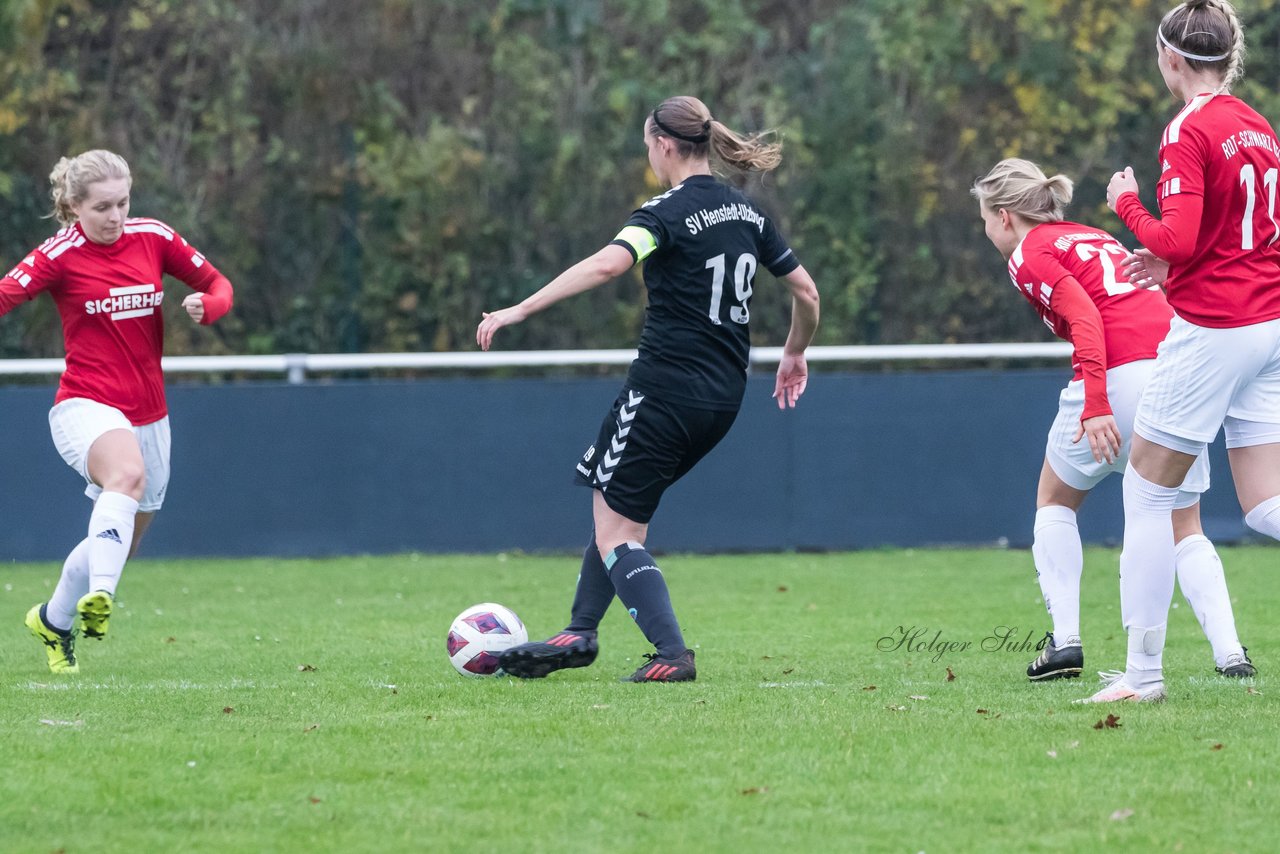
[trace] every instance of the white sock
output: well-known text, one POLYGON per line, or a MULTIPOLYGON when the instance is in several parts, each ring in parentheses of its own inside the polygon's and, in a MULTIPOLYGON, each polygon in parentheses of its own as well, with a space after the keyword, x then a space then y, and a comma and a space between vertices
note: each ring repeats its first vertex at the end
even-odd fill
POLYGON ((1229 656, 1243 652, 1236 630, 1232 608, 1220 558, 1211 542, 1204 535, 1196 534, 1185 538, 1175 547, 1175 561, 1178 584, 1211 645, 1216 664, 1221 667, 1229 656))
POLYGON ((1132 688, 1145 689, 1162 683, 1162 653, 1165 642, 1166 624, 1153 627, 1132 627, 1127 628, 1128 642, 1125 680, 1132 688))
POLYGON ((87 537, 75 547, 65 560, 59 580, 46 608, 46 621, 54 628, 61 630, 69 630, 75 622, 77 602, 89 591, 89 570, 88 559, 90 543, 87 537))
POLYGON ((97 500, 89 522, 89 590, 103 590, 114 596, 131 545, 138 502, 123 493, 103 492, 97 500))
POLYGON ((1124 473, 1123 486, 1125 525, 1123 550, 1120 557, 1120 583, 1122 619, 1129 636, 1126 676, 1131 686, 1141 687, 1162 681, 1162 658, 1164 631, 1171 602, 1175 578, 1173 533, 1171 515, 1179 490, 1150 482, 1137 473, 1130 462, 1124 473))
POLYGON ((1060 646, 1079 638, 1080 585, 1083 565, 1082 548, 1075 511, 1061 505, 1050 505, 1036 510, 1032 553, 1045 605, 1052 619, 1055 645, 1060 646))
POLYGON ((1245 521, 1248 526, 1257 531, 1275 539, 1280 539, 1280 496, 1275 496, 1258 505, 1245 516, 1245 521))

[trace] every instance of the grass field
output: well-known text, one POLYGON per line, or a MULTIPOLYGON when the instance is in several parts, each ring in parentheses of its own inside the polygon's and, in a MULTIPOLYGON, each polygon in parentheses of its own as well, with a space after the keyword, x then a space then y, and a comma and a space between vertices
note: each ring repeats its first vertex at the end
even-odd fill
MULTIPOLYGON (((1091 679, 1030 686, 1022 673, 1033 652, 1010 649, 1047 628, 1027 551, 891 551, 820 555, 667 556, 661 561, 689 642, 698 648, 699 681, 680 685, 620 685, 645 650, 641 636, 616 603, 604 625, 597 664, 537 681, 460 678, 446 661, 444 638, 453 615, 474 602, 499 601, 517 610, 537 638, 562 627, 577 567, 572 558, 407 556, 313 561, 136 561, 127 570, 109 640, 80 642, 81 674, 55 679, 21 622, 29 605, 47 598, 56 570, 51 564, 0 567, 0 848, 2 852, 725 851, 809 850, 926 852, 1102 850, 1236 851, 1269 850, 1280 793, 1280 707, 1268 683, 1280 667, 1275 548, 1223 549, 1241 633, 1262 675, 1248 684, 1213 676, 1210 652, 1185 602, 1171 615, 1166 665, 1170 702, 1160 706, 1075 706, 1097 684, 1091 679), (1016 627, 1009 641, 990 640, 999 626, 1016 627), (916 630, 915 651, 895 643, 916 630)), ((1084 631, 1087 670, 1124 666, 1114 550, 1086 552, 1084 631)))

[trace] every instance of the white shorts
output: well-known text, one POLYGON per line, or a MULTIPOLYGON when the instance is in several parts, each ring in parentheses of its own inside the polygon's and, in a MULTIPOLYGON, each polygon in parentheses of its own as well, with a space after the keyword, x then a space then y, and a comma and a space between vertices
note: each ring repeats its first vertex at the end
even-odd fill
MULTIPOLYGON (((1135 416, 1145 387, 1157 361, 1149 359, 1120 365, 1107 371, 1107 389, 1109 402, 1122 439, 1121 452, 1111 464, 1097 462, 1085 437, 1073 444, 1085 403, 1083 379, 1073 381, 1061 392, 1058 413, 1049 432, 1046 447, 1046 459, 1055 473, 1067 486, 1087 492, 1113 472, 1123 473, 1129 457, 1135 416)), ((1182 508, 1195 504, 1210 485, 1210 471, 1207 451, 1203 448, 1186 476, 1175 507, 1182 508)))
POLYGON ((1168 337, 1161 343, 1155 369, 1143 393, 1134 429, 1144 438, 1183 453, 1196 454, 1216 437, 1219 428, 1225 426, 1227 448, 1233 448, 1280 442, 1280 319, 1242 327, 1220 329, 1197 326, 1175 316, 1168 337))
POLYGON ((161 508, 170 476, 170 427, 168 416, 150 424, 135 427, 117 408, 84 398, 71 398, 55 405, 49 412, 49 423, 54 444, 64 461, 87 480, 85 494, 94 501, 104 490, 92 481, 87 468, 90 448, 97 439, 107 432, 118 429, 129 430, 135 435, 143 457, 146 483, 144 493, 139 503, 139 512, 154 512, 161 508))

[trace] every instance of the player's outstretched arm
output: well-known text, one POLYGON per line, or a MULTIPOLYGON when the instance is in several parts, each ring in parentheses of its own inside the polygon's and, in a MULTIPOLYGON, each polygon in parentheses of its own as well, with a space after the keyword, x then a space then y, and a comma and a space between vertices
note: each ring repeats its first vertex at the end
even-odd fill
POLYGON ((497 329, 521 322, 530 316, 566 298, 594 288, 623 273, 633 265, 634 259, 628 250, 615 244, 611 244, 566 270, 550 282, 518 304, 493 312, 482 312, 483 318, 477 329, 476 340, 482 350, 489 350, 497 329))
POLYGON ((819 321, 819 294, 814 282, 802 265, 784 277, 790 288, 792 296, 792 319, 789 333, 778 369, 773 397, 780 409, 793 408, 807 386, 808 371, 804 353, 814 337, 819 321))

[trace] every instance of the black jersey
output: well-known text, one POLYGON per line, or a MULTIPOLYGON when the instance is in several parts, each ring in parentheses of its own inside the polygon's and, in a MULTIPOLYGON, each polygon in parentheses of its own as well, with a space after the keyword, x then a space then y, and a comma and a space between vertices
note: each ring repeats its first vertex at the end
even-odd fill
POLYGON ((748 325, 755 273, 761 265, 780 278, 795 270, 800 264, 771 222, 746 195, 708 175, 695 175, 636 210, 613 243, 626 247, 638 261, 645 261, 643 276, 649 297, 638 356, 630 368, 626 385, 642 393, 699 408, 737 411, 744 393, 750 346, 748 325))

